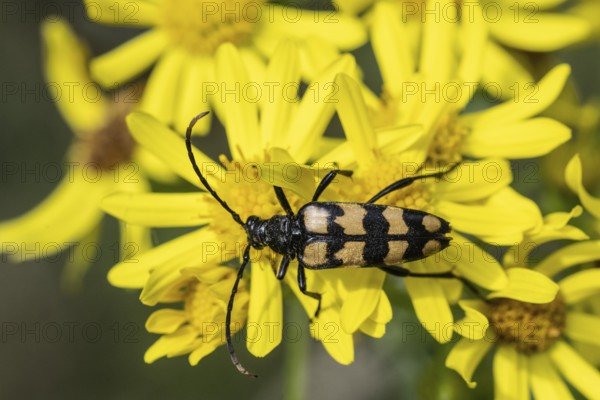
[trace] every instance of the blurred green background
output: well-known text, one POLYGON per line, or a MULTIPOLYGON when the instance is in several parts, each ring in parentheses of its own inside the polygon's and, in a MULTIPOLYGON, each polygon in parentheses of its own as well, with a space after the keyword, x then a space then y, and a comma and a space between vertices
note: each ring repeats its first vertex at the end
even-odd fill
MULTIPOLYGON (((67 254, 52 260, 40 260, 17 264, 7 263, 3 257, 0 266, 0 398, 92 399, 203 398, 280 398, 285 388, 286 351, 295 350, 308 356, 307 397, 364 399, 405 398, 488 398, 492 393, 490 378, 483 365, 478 372, 479 389, 469 392, 458 375, 442 366, 449 346, 439 346, 424 332, 409 334, 418 324, 399 279, 387 283, 394 305, 394 320, 388 325, 386 337, 378 340, 362 336, 356 338, 355 363, 349 366, 337 365, 319 344, 307 338, 307 319, 299 321, 306 335, 299 343, 284 343, 265 359, 255 359, 246 352, 238 335, 237 348, 244 365, 261 376, 255 380, 240 376, 231 364, 224 346, 194 367, 190 367, 186 357, 160 360, 149 366, 143 362, 143 353, 158 336, 145 332, 144 322, 153 309, 139 304, 137 291, 126 291, 110 286, 106 279, 107 270, 117 261, 117 224, 111 217, 103 222, 102 255, 85 277, 83 291, 69 295, 60 288, 60 277, 67 254)), ((72 135, 57 111, 53 100, 44 94, 39 24, 48 15, 58 15, 72 24, 77 32, 86 39, 93 54, 102 54, 137 33, 136 29, 110 28, 86 21, 80 1, 2 1, 0 26, 0 74, 2 85, 0 113, 1 128, 0 141, 0 220, 14 217, 32 208, 48 195, 58 182, 41 172, 23 173, 62 163, 72 135), (18 166, 18 174, 8 174, 7 166, 18 166)), ((564 52, 557 56, 573 66, 576 85, 587 100, 600 92, 600 59, 596 43, 564 52)), ((380 83, 369 47, 356 50, 368 83, 377 90, 380 83)), ((225 148, 224 134, 218 130, 197 143, 213 157, 225 148)), ((547 184, 549 201, 540 205, 544 211, 558 211, 561 194, 547 184)), ((524 194, 540 195, 541 176, 533 185, 515 183, 524 194)), ((163 241, 177 232, 156 234, 156 240, 163 241)), ((288 296, 289 307, 295 307, 295 299, 288 296)), ((568 197, 564 204, 574 205, 568 197)))

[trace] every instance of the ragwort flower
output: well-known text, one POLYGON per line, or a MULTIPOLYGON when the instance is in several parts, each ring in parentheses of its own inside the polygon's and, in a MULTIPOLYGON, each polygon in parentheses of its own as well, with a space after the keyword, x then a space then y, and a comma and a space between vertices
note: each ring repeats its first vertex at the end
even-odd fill
MULTIPOLYGON (((47 82, 60 88, 63 95, 58 97, 57 105, 60 112, 76 137, 68 152, 65 164, 69 168, 57 188, 36 207, 22 215, 0 223, 0 234, 6 242, 16 243, 15 248, 10 247, 9 259, 17 261, 43 257, 51 257, 70 246, 74 247, 65 271, 65 282, 71 289, 80 285, 83 274, 90 262, 84 250, 97 244, 99 236, 99 227, 103 213, 100 207, 101 199, 111 192, 143 192, 149 188, 145 173, 150 172, 155 178, 170 180, 173 176, 163 171, 164 167, 155 157, 135 146, 123 119, 132 106, 124 101, 114 101, 102 95, 99 88, 93 83, 87 74, 87 51, 66 23, 61 22, 43 23, 42 36, 45 47, 45 70, 47 82)), ((122 225, 122 256, 131 257, 151 246, 147 230, 135 225, 122 225)), ((115 94, 121 100, 133 98, 129 92, 115 94)))
POLYGON ((458 330, 463 337, 450 352, 446 361, 448 367, 457 371, 472 388, 477 384, 470 379, 479 363, 495 347, 493 366, 495 398, 529 399, 531 391, 534 398, 574 398, 564 380, 587 398, 596 398, 600 380, 600 372, 587 362, 573 347, 570 342, 576 345, 580 343, 591 346, 596 354, 600 352, 598 333, 600 325, 600 316, 578 308, 578 304, 593 296, 600 294, 600 270, 592 269, 582 270, 563 277, 573 266, 599 259, 600 241, 583 241, 562 248, 547 256, 531 270, 520 268, 509 268, 507 272, 510 278, 518 274, 523 276, 513 285, 514 289, 510 294, 505 290, 489 294, 486 301, 475 300, 459 302, 472 322, 475 314, 480 322, 474 325, 482 329, 458 330), (553 301, 543 289, 544 283, 537 274, 541 273, 558 281, 558 292, 553 301))
MULTIPOLYGON (((541 216, 536 204, 519 195, 509 187, 512 178, 508 163, 497 158, 461 164, 444 179, 427 179, 416 182, 406 188, 387 195, 384 200, 385 204, 422 210, 442 217, 451 222, 454 229, 473 235, 492 243, 508 245, 521 241, 525 232, 541 223, 541 216), (494 174, 485 171, 489 168, 494 169, 494 174)), ((421 128, 417 126, 402 127, 377 131, 369 118, 367 108, 358 84, 345 74, 339 74, 336 80, 339 90, 339 101, 337 107, 348 140, 320 157, 316 162, 321 163, 334 161, 340 168, 353 170, 352 185, 331 186, 329 191, 345 201, 364 202, 388 185, 402 178, 440 170, 430 168, 418 169, 426 162, 427 152, 414 144, 421 128)), ((473 252, 473 245, 466 239, 453 233, 455 245, 441 252, 439 257, 435 256, 407 264, 413 272, 438 272, 454 270, 460 275, 489 290, 500 290, 506 283, 506 277, 499 264, 488 258, 479 250, 473 252), (463 256, 450 255, 458 249, 463 256)), ((457 282, 445 282, 439 279, 424 279, 406 278, 406 284, 421 322, 427 327, 437 324, 451 324, 453 319, 448 300, 448 286, 457 282)), ((372 290, 382 286, 386 273, 376 269, 362 269, 354 272, 364 282, 373 282, 372 290)), ((371 293, 353 296, 356 303, 374 306, 371 293)), ((437 333, 436 339, 447 342, 450 338, 437 333)), ((286 182, 277 182, 285 188, 286 182)), ((361 320, 353 316, 354 321, 361 320)))
MULTIPOLYGON (((196 149, 194 153, 200 167, 215 190, 244 220, 251 215, 267 218, 283 212, 271 187, 283 179, 296 195, 287 192, 292 208, 296 210, 313 195, 315 187, 315 175, 323 172, 301 166, 291 161, 305 162, 317 146, 321 135, 334 111, 333 104, 323 101, 335 90, 332 84, 316 102, 311 96, 305 96, 297 103, 277 94, 271 102, 257 103, 245 101, 224 103, 225 124, 232 160, 220 156, 222 167, 196 149), (303 171, 301 178, 292 182, 282 176, 281 166, 292 166, 303 171), (261 119, 256 118, 260 108, 261 119)), ((157 247, 139 257, 136 264, 119 263, 109 272, 109 281, 119 287, 142 288, 141 301, 149 306, 161 302, 163 293, 182 279, 182 273, 187 266, 204 269, 237 259, 247 241, 245 232, 208 192, 172 194, 131 194, 113 195, 104 201, 103 206, 106 211, 125 221, 146 226, 205 226, 157 247)), ((255 334, 248 334, 247 347, 254 356, 266 356, 282 340, 282 290, 274 272, 281 258, 264 250, 258 254, 252 250, 247 325, 251 329, 275 328, 273 337, 263 336, 264 340, 250 340, 255 334)), ((164 160, 181 176, 203 189, 189 164, 182 139, 148 114, 134 113, 127 120, 137 141, 164 160)), ((328 324, 338 326, 341 302, 337 293, 328 293, 326 285, 344 286, 334 279, 337 272, 332 270, 328 284, 311 271, 306 271, 308 290, 323 293, 322 312, 310 332, 318 339, 331 338, 331 332, 324 332, 328 324)), ((275 53, 268 67, 270 81, 284 83, 299 81, 297 53, 293 44, 284 44, 275 53)), ((217 53, 217 79, 229 79, 243 83, 248 81, 248 74, 239 52, 232 44, 225 44, 217 53)), ((373 307, 356 328, 375 336, 383 334, 385 324, 392 317, 389 302, 379 286, 373 294, 373 307)), ((353 362, 353 345, 351 332, 322 343, 339 363, 353 362)), ((318 77, 318 82, 332 82, 337 72, 353 73, 355 66, 352 56, 343 56, 318 77)), ((285 278, 312 318, 316 309, 316 301, 297 291, 296 266, 292 263, 285 278)))
MULTIPOLYGON (((212 108, 212 95, 232 88, 215 87, 215 54, 221 43, 231 43, 239 47, 253 82, 265 83, 265 69, 263 55, 271 56, 281 39, 292 39, 298 42, 302 55, 298 61, 305 77, 311 79, 337 57, 339 50, 350 50, 366 42, 366 33, 362 24, 354 17, 340 13, 299 9, 270 3, 266 1, 234 0, 219 2, 190 0, 132 1, 85 1, 89 18, 100 23, 151 28, 123 45, 93 60, 91 64, 92 75, 102 86, 109 87, 127 82, 156 63, 148 81, 140 109, 168 124, 174 124, 178 132, 184 132, 192 114, 212 108)), ((210 117, 198 122, 198 132, 208 132, 210 117)))
POLYGON ((554 68, 536 85, 532 85, 513 99, 481 111, 461 114, 474 94, 483 71, 489 70, 491 64, 484 59, 487 38, 485 26, 480 15, 471 10, 474 19, 453 22, 443 19, 428 18, 422 23, 423 39, 414 44, 402 39, 406 34, 406 27, 390 3, 383 2, 376 4, 371 30, 373 47, 382 74, 384 85, 381 100, 377 101, 374 95, 367 95, 366 99, 379 128, 418 124, 423 126, 420 148, 427 151, 428 162, 436 165, 460 162, 464 156, 477 158, 496 157, 509 159, 537 157, 546 154, 570 138, 570 129, 551 118, 535 117, 552 104, 561 92, 570 71, 569 66, 563 64, 554 68))

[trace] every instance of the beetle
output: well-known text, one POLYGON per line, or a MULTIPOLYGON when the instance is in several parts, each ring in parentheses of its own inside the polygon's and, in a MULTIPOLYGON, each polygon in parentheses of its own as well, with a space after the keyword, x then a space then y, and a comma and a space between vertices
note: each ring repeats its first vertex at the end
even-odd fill
POLYGON ((387 186, 365 203, 319 202, 319 197, 338 174, 350 176, 352 172, 334 169, 328 172, 318 184, 311 201, 294 213, 281 187, 273 186, 277 198, 285 214, 263 219, 257 216, 249 216, 246 222, 220 198, 202 174, 197 164, 192 150, 191 135, 193 125, 210 112, 203 112, 194 117, 187 128, 185 141, 190 161, 198 177, 205 188, 246 232, 248 242, 243 251, 242 261, 228 301, 226 317, 226 339, 231 361, 241 374, 257 377, 243 367, 236 355, 231 338, 231 317, 235 296, 245 268, 249 261, 251 248, 260 249, 267 247, 282 256, 276 275, 279 280, 284 279, 291 260, 298 259, 297 281, 301 292, 319 301, 315 317, 320 313, 321 295, 307 290, 305 268, 317 270, 344 267, 376 267, 396 276, 428 278, 462 278, 454 275, 452 271, 437 273, 415 273, 398 265, 402 262, 422 259, 440 251, 448 246, 451 238, 445 235, 451 232, 450 224, 442 218, 419 210, 375 204, 377 200, 392 192, 403 188, 420 179, 442 177, 447 171, 404 178, 387 186))

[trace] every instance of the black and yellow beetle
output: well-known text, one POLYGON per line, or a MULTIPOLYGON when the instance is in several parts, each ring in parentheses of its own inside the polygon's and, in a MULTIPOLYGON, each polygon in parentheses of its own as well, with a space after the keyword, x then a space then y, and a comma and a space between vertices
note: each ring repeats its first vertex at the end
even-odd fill
POLYGON ((398 207, 373 204, 377 200, 393 191, 406 187, 418 179, 441 177, 445 172, 416 176, 402 179, 386 187, 365 203, 318 202, 319 197, 338 174, 350 175, 349 171, 331 170, 318 184, 311 202, 301 207, 297 214, 293 212, 281 187, 274 186, 274 191, 286 215, 276 215, 266 220, 256 216, 249 216, 246 222, 222 200, 205 179, 196 163, 191 144, 191 131, 196 122, 209 113, 203 112, 192 119, 186 131, 186 146, 190 160, 197 175, 206 189, 247 233, 248 243, 244 249, 241 265, 229 299, 226 317, 226 339, 231 359, 238 371, 245 375, 256 376, 245 369, 237 359, 231 339, 231 314, 237 288, 250 257, 250 248, 260 249, 268 247, 283 257, 277 272, 277 279, 283 279, 292 260, 298 259, 297 279, 300 290, 305 294, 320 301, 315 316, 319 313, 321 294, 307 291, 305 269, 325 269, 341 267, 376 267, 394 275, 403 276, 437 278, 458 278, 449 271, 441 273, 414 273, 397 265, 403 262, 421 259, 436 253, 447 247, 451 238, 445 235, 450 232, 450 224, 441 218, 422 211, 398 207))

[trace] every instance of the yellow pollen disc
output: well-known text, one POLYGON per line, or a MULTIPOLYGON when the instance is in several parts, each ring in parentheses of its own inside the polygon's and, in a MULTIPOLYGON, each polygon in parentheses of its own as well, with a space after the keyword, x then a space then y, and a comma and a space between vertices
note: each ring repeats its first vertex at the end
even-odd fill
POLYGON ((175 44, 183 46, 192 54, 199 54, 212 55, 221 43, 230 42, 238 46, 246 44, 255 29, 263 19, 268 18, 268 10, 265 9, 261 0, 223 0, 218 2, 203 0, 162 0, 163 7, 159 14, 161 18, 159 24, 170 36, 175 44))
MULTIPOLYGON (((338 197, 344 201, 365 202, 381 190, 392 183, 406 177, 414 176, 416 171, 419 166, 413 164, 409 165, 403 165, 402 161, 397 158, 390 158, 383 157, 371 168, 363 172, 359 175, 354 175, 352 179, 352 185, 348 185, 342 186, 333 184, 329 187, 341 194, 338 197)), ((390 193, 379 200, 375 203, 386 205, 417 209, 431 213, 434 212, 431 202, 432 197, 428 183, 421 181, 416 181, 407 187, 390 193)), ((432 183, 436 180, 430 180, 432 183)))
POLYGON ((185 298, 185 310, 187 314, 189 323, 200 329, 203 328, 202 324, 210 321, 214 321, 215 316, 214 313, 215 305, 214 295, 209 291, 209 286, 201 282, 197 282, 189 285, 185 298))
MULTIPOLYGON (((234 211, 238 213, 244 222, 252 215, 267 219, 275 215, 285 214, 277 199, 272 185, 260 179, 258 171, 255 167, 258 163, 245 161, 228 160, 225 156, 221 155, 218 159, 224 167, 224 175, 217 178, 224 184, 219 187, 219 195, 234 211)), ((218 216, 214 219, 220 223, 210 225, 212 229, 223 235, 233 235, 235 240, 243 246, 246 242, 246 233, 216 201, 212 201, 209 205, 213 207, 212 213, 218 216)), ((288 190, 284 191, 293 210, 298 210, 302 204, 298 197, 288 190)))
POLYGON ((491 310, 488 316, 491 328, 495 330, 499 342, 514 345, 517 350, 523 353, 528 354, 545 351, 561 337, 565 325, 566 313, 565 303, 559 293, 553 302, 545 304, 532 304, 509 299, 494 299, 490 301, 491 310))
POLYGON ((427 161, 430 165, 441 166, 458 163, 462 160, 461 148, 468 131, 458 123, 455 116, 448 115, 443 117, 435 133, 429 148, 427 161))

